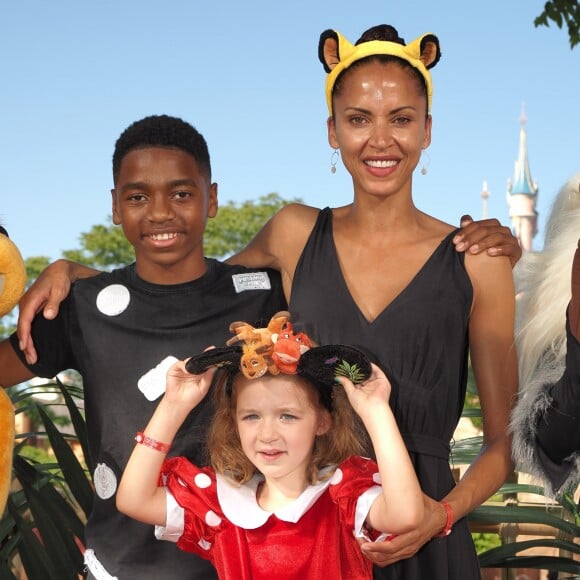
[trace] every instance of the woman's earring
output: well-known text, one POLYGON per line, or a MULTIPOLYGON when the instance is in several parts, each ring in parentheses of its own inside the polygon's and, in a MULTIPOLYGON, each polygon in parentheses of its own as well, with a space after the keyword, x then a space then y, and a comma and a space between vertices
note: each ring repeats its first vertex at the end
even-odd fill
POLYGON ((423 164, 420 170, 421 175, 426 175, 428 172, 428 168, 430 164, 430 157, 427 151, 423 149, 422 154, 423 160, 423 164))
POLYGON ((335 148, 331 156, 331 168, 330 170, 332 174, 336 173, 336 167, 339 157, 339 150, 335 148))

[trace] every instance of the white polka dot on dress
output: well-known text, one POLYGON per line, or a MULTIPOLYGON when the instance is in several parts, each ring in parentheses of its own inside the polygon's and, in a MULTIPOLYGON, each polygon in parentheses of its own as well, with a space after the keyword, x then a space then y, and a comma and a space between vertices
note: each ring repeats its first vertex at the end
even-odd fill
POLYGON ((211 479, 207 474, 203 473, 195 474, 194 481, 195 484, 198 488, 203 489, 207 488, 211 486, 211 479))
POLYGON ((221 519, 216 513, 211 510, 210 510, 206 513, 205 520, 207 524, 208 525, 212 527, 216 527, 220 524, 222 520, 221 519))
POLYGON ((377 473, 374 473, 372 478, 375 483, 379 485, 383 484, 382 483, 382 481, 381 476, 379 472, 375 472, 377 473))
POLYGON ((330 485, 336 485, 340 483, 342 481, 343 477, 343 473, 341 469, 339 468, 338 467, 330 480, 330 485))
POLYGON ((212 544, 206 540, 202 538, 198 541, 198 545, 204 550, 209 551, 210 547, 211 549, 212 544))

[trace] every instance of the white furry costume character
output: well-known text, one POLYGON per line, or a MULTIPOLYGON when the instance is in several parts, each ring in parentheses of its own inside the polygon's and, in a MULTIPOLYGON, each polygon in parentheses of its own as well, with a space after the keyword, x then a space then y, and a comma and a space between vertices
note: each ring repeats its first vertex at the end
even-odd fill
MULTIPOLYGON (((520 294, 517 305, 516 338, 519 356, 520 394, 518 403, 513 413, 511 426, 514 434, 513 453, 518 468, 536 477, 544 484, 546 492, 551 496, 577 486, 580 481, 580 414, 580 381, 578 328, 574 337, 567 322, 567 308, 571 299, 571 274, 574 257, 580 239, 580 172, 570 179, 557 195, 547 225, 544 249, 540 252, 526 254, 516 268, 517 289, 520 294), (557 456, 562 448, 567 449, 565 457, 557 456)), ((574 300, 580 300, 580 292, 574 291, 574 300)), ((576 262, 580 257, 579 249, 576 262)))

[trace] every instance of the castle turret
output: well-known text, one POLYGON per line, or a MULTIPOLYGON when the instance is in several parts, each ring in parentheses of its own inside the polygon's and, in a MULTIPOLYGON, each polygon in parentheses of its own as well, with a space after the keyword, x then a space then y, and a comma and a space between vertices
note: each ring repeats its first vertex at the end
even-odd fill
POLYGON ((532 180, 528 160, 527 150, 526 119, 524 107, 522 107, 520 135, 518 157, 515 163, 513 180, 508 178, 507 197, 513 231, 524 251, 530 251, 532 247, 532 241, 537 231, 537 224, 538 214, 536 210, 538 191, 538 184, 532 180))

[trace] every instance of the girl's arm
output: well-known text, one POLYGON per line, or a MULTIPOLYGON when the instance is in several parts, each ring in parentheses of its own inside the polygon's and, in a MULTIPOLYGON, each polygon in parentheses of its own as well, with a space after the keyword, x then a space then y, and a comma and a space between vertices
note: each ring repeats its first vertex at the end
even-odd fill
MULTIPOLYGON (((136 444, 125 469, 116 495, 116 504, 119 511, 139 521, 153 525, 166 525, 166 493, 164 488, 158 485, 161 470, 167 451, 156 449, 150 444, 136 444)), ((215 369, 210 369, 202 375, 191 375, 185 369, 185 361, 178 361, 167 371, 167 389, 144 432, 145 436, 157 442, 170 445, 177 431, 191 410, 197 406, 208 392, 215 369)))
POLYGON ((404 533, 417 527, 423 519, 424 502, 421 489, 413 466, 388 401, 391 389, 390 384, 383 371, 373 364, 373 373, 367 381, 355 387, 348 379, 342 377, 338 378, 346 391, 353 408, 361 418, 372 441, 382 481, 382 494, 375 499, 367 517, 367 523, 375 530, 397 534, 404 533))
POLYGON ((474 290, 474 300, 469 328, 470 354, 483 416, 483 445, 481 451, 458 484, 444 499, 451 505, 455 520, 463 517, 486 500, 502 485, 513 468, 511 453, 511 438, 509 428, 510 413, 516 399, 518 381, 517 374, 517 360, 514 342, 514 324, 515 294, 511 267, 507 258, 493 258, 483 254, 476 256, 466 256, 466 265, 474 290))

